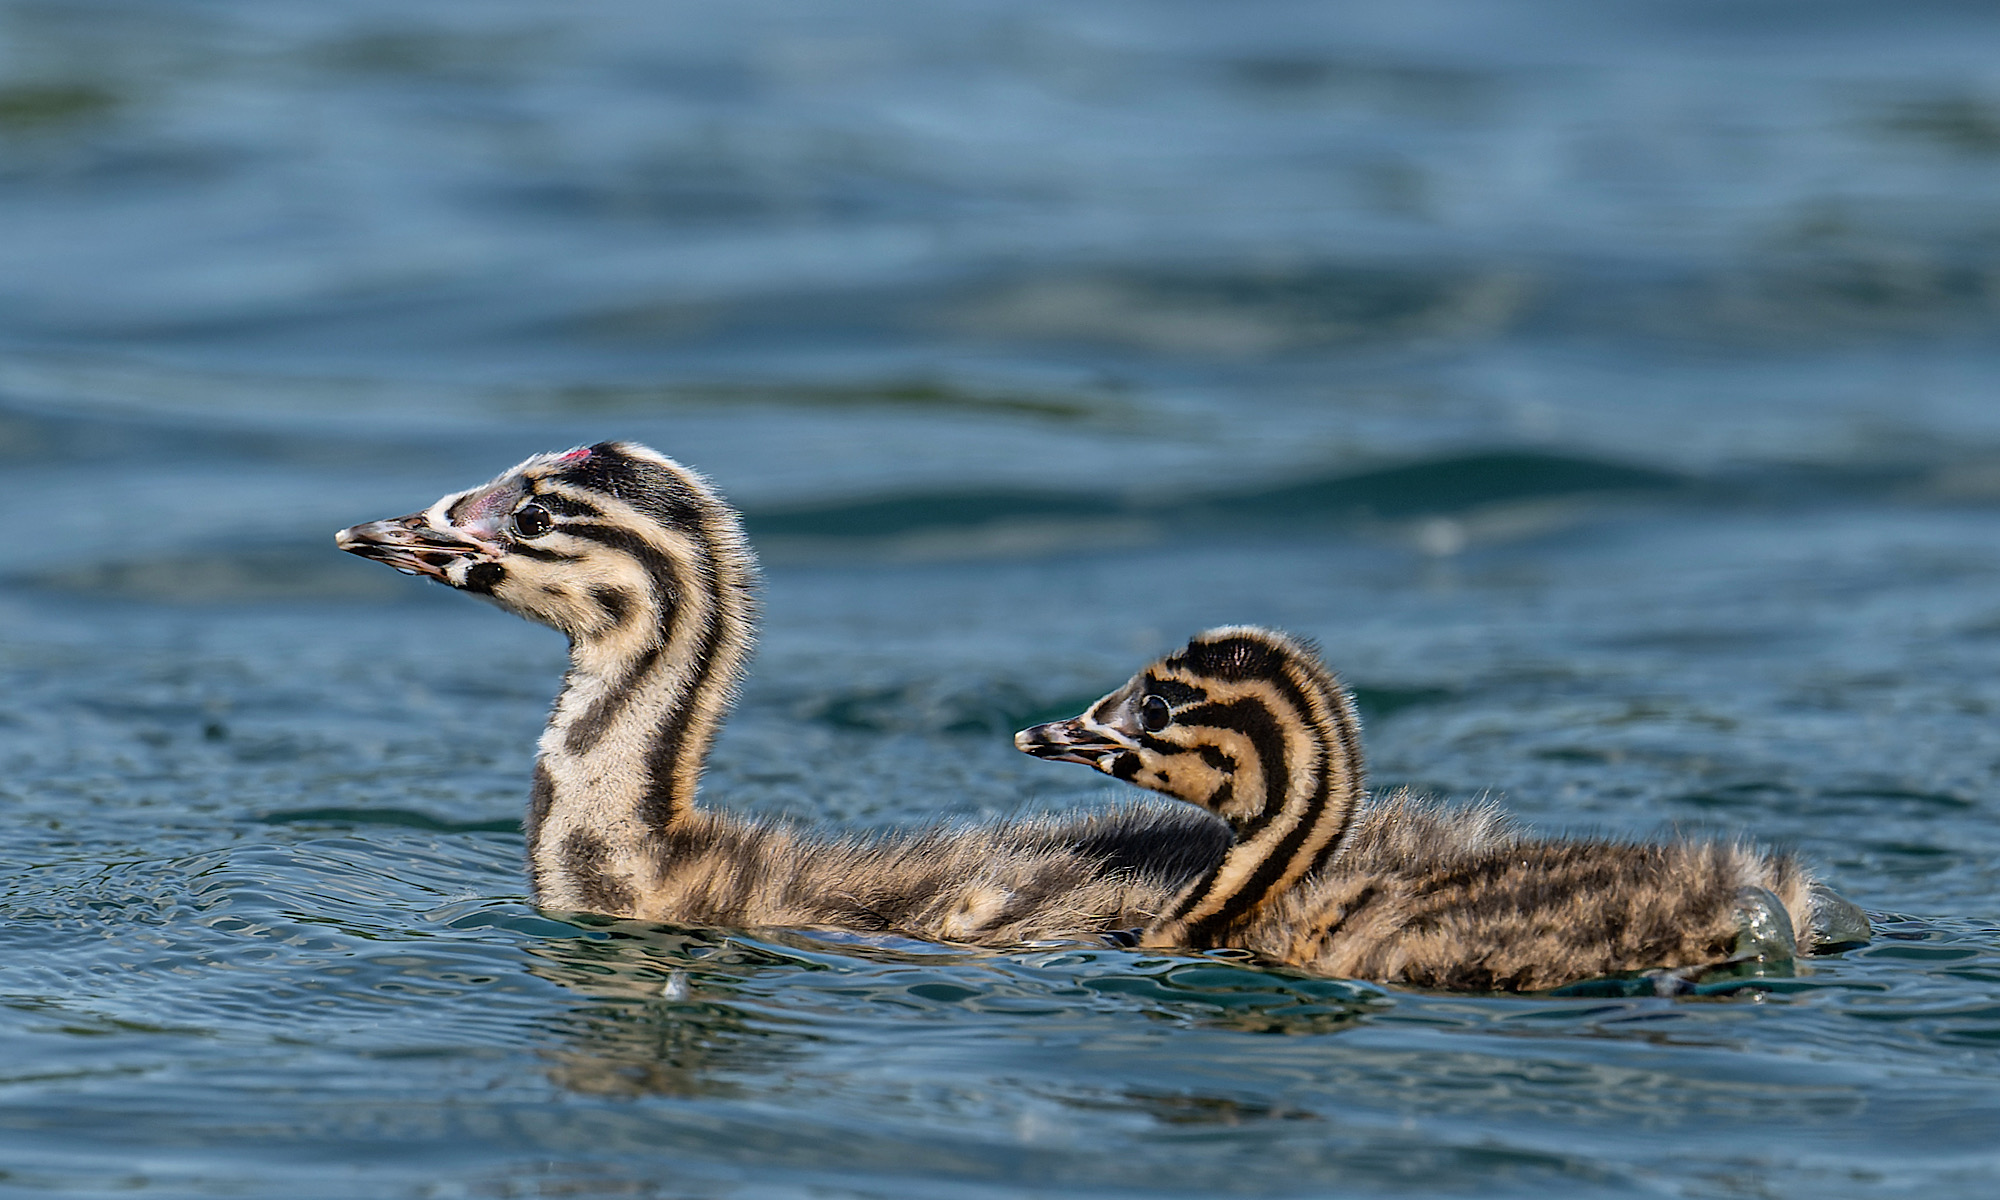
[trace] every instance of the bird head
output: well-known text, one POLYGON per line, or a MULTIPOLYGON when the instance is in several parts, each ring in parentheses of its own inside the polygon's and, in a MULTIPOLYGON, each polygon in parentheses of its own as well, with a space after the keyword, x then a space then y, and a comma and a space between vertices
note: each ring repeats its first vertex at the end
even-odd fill
POLYGON ((734 515, 698 474, 640 445, 606 442, 530 458, 484 485, 445 496, 420 512, 351 526, 334 535, 340 549, 490 600, 510 611, 584 641, 650 622, 655 630, 691 587, 712 585, 715 557, 726 552, 747 561, 734 515))
POLYGON ((1341 769, 1359 774, 1359 746, 1342 741, 1340 729, 1353 727, 1345 696, 1309 646, 1281 633, 1253 627, 1224 627, 1199 634, 1180 650, 1157 661, 1075 717, 1031 727, 1015 735, 1016 748, 1039 758, 1085 764, 1112 776, 1208 809, 1239 827, 1274 809, 1293 787, 1337 758, 1341 769))

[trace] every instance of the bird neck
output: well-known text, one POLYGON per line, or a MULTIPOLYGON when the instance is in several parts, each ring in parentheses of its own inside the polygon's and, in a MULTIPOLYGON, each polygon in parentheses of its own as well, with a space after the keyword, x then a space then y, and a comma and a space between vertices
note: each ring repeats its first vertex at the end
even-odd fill
MULTIPOLYGON (((1256 770, 1237 772, 1239 782, 1261 782, 1261 804, 1225 814, 1237 836, 1234 845, 1208 873, 1187 888, 1147 934, 1148 945, 1218 945, 1236 927, 1333 858, 1365 794, 1359 726, 1350 698, 1335 678, 1315 661, 1288 661, 1264 678, 1241 681, 1210 692, 1227 712, 1232 757, 1249 757, 1256 770)), ((1237 807, 1250 798, 1237 794, 1237 807)))
POLYGON ((630 915, 636 900, 671 867, 660 851, 666 835, 694 818, 696 793, 705 758, 730 704, 751 641, 754 564, 727 509, 688 533, 610 524, 577 534, 616 544, 644 568, 645 587, 619 589, 622 617, 608 629, 572 637, 570 667, 539 746, 526 833, 536 902, 546 908, 630 915))

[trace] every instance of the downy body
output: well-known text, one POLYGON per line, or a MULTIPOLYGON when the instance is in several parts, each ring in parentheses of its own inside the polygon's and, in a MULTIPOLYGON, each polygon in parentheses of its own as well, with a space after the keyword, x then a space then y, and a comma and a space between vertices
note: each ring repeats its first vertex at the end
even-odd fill
POLYGON ((1681 839, 1659 842, 1536 838, 1520 832, 1490 803, 1452 809, 1400 794, 1369 801, 1358 724, 1349 695, 1310 646, 1270 629, 1229 627, 1209 631, 1144 670, 1077 717, 1024 730, 1016 745, 1037 757, 1082 763, 1217 814, 1235 834, 1231 849, 1137 935, 1143 946, 1232 947, 1329 975, 1453 989, 1537 990, 1622 972, 1696 969, 1745 958, 1787 958, 1866 940, 1869 926, 1860 911, 1819 883, 1794 856, 1738 841, 1681 839))

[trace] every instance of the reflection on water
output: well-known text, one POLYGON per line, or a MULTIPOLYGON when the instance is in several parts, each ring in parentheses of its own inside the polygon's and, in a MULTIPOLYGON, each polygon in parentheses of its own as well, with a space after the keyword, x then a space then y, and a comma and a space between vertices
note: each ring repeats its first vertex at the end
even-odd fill
POLYGON ((563 1088, 594 1094, 741 1095, 738 1076, 800 1071, 819 1043, 866 1040, 859 1035, 913 1022, 950 1025, 966 1019, 1028 1033, 1037 1023, 1084 1011, 1116 1009, 1182 1025, 1252 1033, 1313 1034, 1337 1032, 1388 1002, 1379 989, 1345 981, 1305 978, 1224 963, 1230 953, 1166 960, 1077 947, 1014 955, 960 953, 894 938, 669 929, 581 916, 576 920, 595 934, 530 946, 529 971, 599 1002, 567 1013, 559 1024, 551 1079, 563 1088))
MULTIPOLYGON (((1533 1131, 1553 1123, 1610 1137, 1632 1120, 1669 1139, 1656 1149, 1664 1164, 1676 1138, 1713 1138, 1715 1168, 1726 1175, 1769 1153, 1772 1135, 1870 1119, 1871 1073, 1857 1065, 1901 1038, 1879 1038, 1869 1027, 1955 1019, 1922 998, 1930 987, 1878 948, 1778 976, 1707 989, 1703 999, 1425 997, 1220 963, 1071 948, 971 956, 810 938, 674 931, 593 921, 597 935, 544 944, 529 969, 592 999, 554 1024, 548 1079, 583 1096, 701 1099, 741 1144, 704 1157, 802 1169, 835 1138, 856 1139, 839 1160, 896 1177, 877 1132, 807 1102, 845 1096, 911 1124, 913 1167, 932 1177, 1106 1186, 1110 1164, 1079 1153, 1106 1136, 1147 1152, 1118 1165, 1129 1186, 1283 1186, 1286 1170, 1332 1165, 1386 1183, 1390 1154, 1417 1163, 1421 1178, 1483 1178, 1498 1163, 1512 1163, 1535 1179, 1595 1182, 1628 1178, 1572 1156, 1533 1131), (803 1124, 779 1132, 734 1124, 762 1105, 790 1097, 803 1124), (1803 1058, 1758 1034, 1773 1021, 1783 1024, 1803 1058), (1469 1119, 1485 1132, 1475 1141, 1451 1130, 1469 1119), (991 1157, 1007 1145, 1010 1167, 991 1157)), ((1996 956, 1991 935, 1890 918, 1884 939, 1961 968, 1996 956)), ((1953 1126, 1995 1115, 1972 1080, 1954 1093, 1979 1110, 1953 1126)), ((1825 1144, 1840 1171, 1861 1159, 1825 1144)))
POLYGON ((704 960, 666 936, 653 940, 613 934, 615 941, 575 940, 532 950, 543 961, 530 964, 534 974, 605 1002, 568 1012, 554 1030, 556 1044, 544 1052, 550 1061, 549 1078, 560 1088, 592 1095, 629 1097, 641 1095, 738 1097, 743 1091, 732 1081, 738 1072, 782 1072, 792 1043, 812 1035, 766 1023, 754 1026, 749 1014, 735 1006, 727 978, 704 973, 692 984, 690 970, 673 962, 700 963, 704 960))

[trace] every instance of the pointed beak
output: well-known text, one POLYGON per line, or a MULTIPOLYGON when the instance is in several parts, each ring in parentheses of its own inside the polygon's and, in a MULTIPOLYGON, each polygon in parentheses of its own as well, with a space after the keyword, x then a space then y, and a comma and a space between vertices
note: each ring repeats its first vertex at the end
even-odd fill
POLYGON ((1038 725, 1018 732, 1013 739, 1017 749, 1036 757, 1053 761, 1072 762, 1104 769, 1105 763, 1112 757, 1125 752, 1131 748, 1103 736, 1087 731, 1081 718, 1070 719, 1038 725))
POLYGON ((369 522, 338 531, 335 535, 336 546, 341 550, 382 563, 406 574, 426 576, 446 583, 444 568, 459 558, 498 555, 502 548, 473 538, 456 530, 440 530, 428 524, 423 512, 402 517, 369 522))

